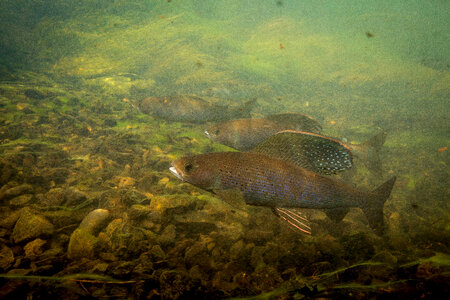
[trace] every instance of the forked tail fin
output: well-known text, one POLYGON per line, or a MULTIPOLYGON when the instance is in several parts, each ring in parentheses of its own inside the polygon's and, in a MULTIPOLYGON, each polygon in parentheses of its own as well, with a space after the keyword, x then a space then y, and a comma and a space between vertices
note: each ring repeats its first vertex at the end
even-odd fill
POLYGON ((359 157, 370 172, 379 177, 382 177, 382 163, 379 154, 379 152, 384 143, 386 139, 387 133, 385 132, 381 132, 368 140, 359 145, 351 145, 354 152, 355 156, 359 157))
POLYGON ((368 194, 370 195, 363 200, 360 206, 367 218, 369 224, 373 231, 378 235, 382 235, 384 231, 383 211, 383 207, 385 202, 389 197, 394 184, 396 180, 395 176, 390 179, 368 194))
POLYGON ((231 108, 230 115, 234 118, 250 118, 251 116, 251 114, 250 114, 256 104, 257 98, 252 98, 254 99, 249 100, 241 105, 232 109, 231 108))

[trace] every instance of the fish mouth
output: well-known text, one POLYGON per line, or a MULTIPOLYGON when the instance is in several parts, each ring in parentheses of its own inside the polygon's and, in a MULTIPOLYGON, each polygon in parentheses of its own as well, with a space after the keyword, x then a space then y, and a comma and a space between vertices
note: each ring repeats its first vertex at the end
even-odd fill
POLYGON ((172 167, 169 168, 170 172, 179 179, 183 181, 184 181, 184 180, 181 175, 177 172, 176 168, 172 166, 172 167))
POLYGON ((204 134, 209 138, 211 138, 210 133, 206 130, 205 129, 204 134))

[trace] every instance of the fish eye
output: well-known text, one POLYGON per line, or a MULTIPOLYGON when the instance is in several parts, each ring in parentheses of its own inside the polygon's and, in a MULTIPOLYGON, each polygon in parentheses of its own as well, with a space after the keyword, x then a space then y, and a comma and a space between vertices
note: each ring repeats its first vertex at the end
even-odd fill
POLYGON ((217 129, 215 132, 216 136, 217 135, 220 133, 220 129, 217 129))
POLYGON ((186 172, 189 172, 193 169, 193 165, 191 163, 187 163, 184 167, 186 172))

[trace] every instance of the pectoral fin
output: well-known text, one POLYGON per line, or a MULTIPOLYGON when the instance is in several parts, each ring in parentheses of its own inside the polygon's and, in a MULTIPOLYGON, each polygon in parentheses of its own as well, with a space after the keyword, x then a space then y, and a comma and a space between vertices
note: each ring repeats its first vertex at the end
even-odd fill
POLYGON ((229 189, 225 190, 213 190, 214 195, 215 194, 222 200, 231 206, 235 209, 242 211, 246 211, 246 207, 247 205, 245 202, 242 192, 236 189, 229 189))

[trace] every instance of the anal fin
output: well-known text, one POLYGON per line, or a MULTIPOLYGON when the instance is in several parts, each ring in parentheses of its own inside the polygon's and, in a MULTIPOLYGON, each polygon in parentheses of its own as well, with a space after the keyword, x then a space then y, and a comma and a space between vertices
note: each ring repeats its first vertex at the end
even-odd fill
POLYGON ((292 228, 306 234, 310 234, 311 236, 311 227, 306 224, 310 222, 305 218, 305 217, 300 214, 300 212, 294 209, 280 208, 274 208, 273 210, 274 214, 281 218, 282 220, 287 222, 290 226, 292 228))

